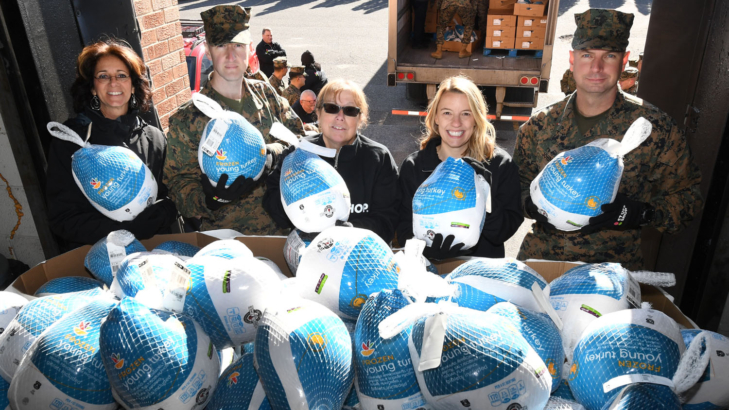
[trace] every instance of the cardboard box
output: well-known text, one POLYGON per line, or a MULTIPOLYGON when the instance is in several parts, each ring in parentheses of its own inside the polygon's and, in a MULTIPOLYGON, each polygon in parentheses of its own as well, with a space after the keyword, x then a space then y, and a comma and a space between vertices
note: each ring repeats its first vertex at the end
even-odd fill
POLYGON ((530 16, 537 17, 546 16, 547 8, 547 4, 545 0, 543 4, 520 3, 516 3, 514 7, 514 15, 521 16, 530 16))
POLYGON ((506 10, 513 10, 516 2, 516 0, 489 0, 489 9, 506 10))
POLYGON ((514 44, 515 38, 511 38, 487 37, 483 48, 492 49, 514 49, 514 44))
POLYGON ((500 38, 504 39, 508 38, 512 39, 516 38, 516 27, 512 27, 506 26, 507 27, 496 26, 487 27, 487 32, 486 37, 500 38))
POLYGON ((524 50, 542 50, 544 47, 544 38, 532 38, 516 37, 514 48, 524 50))
MULTIPOLYGON (((460 52, 462 45, 462 41, 445 41, 442 48, 443 51, 449 51, 460 52)), ((476 40, 468 44, 467 51, 473 52, 474 50, 478 50, 482 41, 482 36, 478 30, 473 31, 476 35, 476 40)))
POLYGON ((487 16, 487 29, 498 26, 499 27, 516 27, 517 21, 517 16, 515 16, 511 10, 489 10, 487 16))
MULTIPOLYGON (((39 264, 20 276, 12 285, 20 292, 31 295, 43 284, 52 279, 67 276, 81 276, 90 277, 83 264, 86 255, 91 246, 84 246, 39 264)), ((292 276, 284 258, 283 253, 286 237, 278 236, 247 236, 235 239, 247 245, 255 256, 263 256, 275 262, 286 276, 292 276)), ((687 328, 696 328, 695 324, 680 311, 666 296, 661 290, 653 286, 640 284, 642 300, 651 303, 654 309, 662 311, 681 325, 687 328)), ((159 235, 147 240, 141 241, 149 251, 164 241, 175 240, 203 247, 217 240, 216 238, 199 233, 187 233, 185 234, 159 235)), ((549 282, 559 277, 568 270, 580 264, 575 263, 547 261, 526 261, 527 265, 534 269, 549 282)), ((441 274, 448 273, 469 259, 463 259, 451 259, 434 263, 441 274)))
POLYGON ((535 38, 544 39, 546 32, 546 27, 517 27, 516 29, 515 38, 535 38))
POLYGON ((428 2, 428 8, 426 12, 425 24, 424 33, 435 33, 437 28, 438 20, 438 11, 436 8, 435 2, 428 2))
POLYGON ((522 27, 530 27, 528 28, 542 27, 546 32, 547 23, 548 19, 545 17, 540 17, 542 18, 523 16, 517 16, 517 28, 522 27))

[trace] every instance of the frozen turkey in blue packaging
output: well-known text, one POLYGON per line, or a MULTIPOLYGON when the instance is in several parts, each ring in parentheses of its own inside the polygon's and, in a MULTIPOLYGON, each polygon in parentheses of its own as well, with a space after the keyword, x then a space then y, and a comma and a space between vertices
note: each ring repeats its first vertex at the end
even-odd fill
POLYGON ((247 257, 228 260, 208 256, 206 257, 196 257, 188 261, 187 267, 190 271, 190 283, 185 295, 183 312, 195 319, 211 338, 216 348, 221 349, 240 345, 255 340, 256 330, 264 311, 270 306, 279 301, 282 288, 282 282, 269 266, 253 257, 247 257))
POLYGON ((100 340, 100 350, 104 368, 111 384, 113 397, 126 409, 174 409, 184 410, 203 409, 214 392, 220 372, 219 358, 210 339, 196 322, 186 315, 150 309, 131 298, 125 298, 111 312, 101 327, 100 340))
POLYGON ((628 383, 641 381, 661 384, 672 385, 672 380, 678 368, 681 357, 686 349, 678 326, 670 317, 659 311, 648 309, 627 309, 604 315, 587 326, 576 346, 567 378, 572 392, 577 400, 589 410, 600 410, 610 399, 616 393, 616 389, 628 383))
POLYGON ((550 284, 537 272, 525 264, 513 258, 496 259, 482 258, 474 258, 454 269, 446 278, 447 282, 457 286, 458 290, 453 299, 459 306, 476 310, 485 311, 497 303, 507 301, 534 311, 542 312, 543 308, 537 301, 533 288, 535 284, 547 298, 550 294, 550 284))
POLYGON ((304 251, 297 272, 298 286, 302 297, 322 304, 344 318, 357 319, 364 303, 370 295, 381 290, 397 288, 400 269, 389 246, 377 235, 369 230, 345 227, 332 227, 320 233, 304 251))
POLYGON ((23 306, 28 303, 28 300, 22 296, 16 293, 5 291, 0 291, 0 336, 16 316, 23 306))
POLYGON ((254 361, 253 354, 245 354, 227 368, 219 378, 216 390, 213 396, 207 406, 205 410, 270 410, 271 408, 253 364, 254 361))
POLYGON ((79 276, 69 276, 67 277, 62 277, 50 280, 44 284, 35 292, 34 296, 39 297, 88 290, 94 289, 96 288, 103 289, 104 284, 98 280, 92 278, 79 276))
POLYGON ((176 241, 166 241, 154 248, 153 251, 164 251, 178 256, 191 257, 195 256, 196 253, 200 251, 199 247, 184 242, 176 241))
POLYGON ((134 236, 131 232, 124 230, 119 230, 110 233, 105 237, 96 242, 91 248, 87 254, 84 261, 84 265, 95 278, 103 282, 105 285, 110 286, 123 260, 132 253, 148 251, 134 236))
POLYGON ((567 358, 571 359, 573 350, 584 330, 590 323, 605 314, 625 309, 640 307, 641 301, 640 285, 629 272, 616 263, 602 263, 600 264, 586 264, 571 269, 558 278, 551 282, 550 302, 563 323, 562 334, 564 350, 567 358))
POLYGON ((181 298, 186 289, 190 274, 183 261, 172 254, 149 252, 140 252, 129 255, 123 260, 110 288, 118 298, 134 297, 140 302, 151 308, 182 312, 182 302, 177 300, 181 298))
POLYGON ((460 409, 464 408, 495 409, 543 409, 548 400, 552 381, 544 362, 510 322, 501 316, 458 307, 449 303, 415 303, 403 308, 380 323, 380 336, 386 339, 396 336, 414 321, 409 339, 410 355, 421 391, 427 402, 435 409, 460 409))
POLYGON ((349 334, 341 319, 330 310, 320 304, 306 300, 299 299, 290 301, 279 309, 270 309, 266 311, 259 325, 255 343, 254 364, 272 408, 276 410, 291 409, 341 409, 352 386, 353 377, 352 360, 352 342, 349 334))
POLYGON ((554 397, 570 401, 576 401, 576 400, 565 378, 562 378, 557 389, 553 391, 551 397, 554 397))
MULTIPOLYGON (((683 410, 692 410, 729 408, 729 372, 729 338, 714 332, 707 332, 708 336, 705 342, 708 346, 703 347, 710 356, 710 361, 697 384, 682 395, 684 401, 683 410)), ((682 336, 687 348, 693 343, 694 339, 702 330, 693 329, 681 330, 682 336)))
POLYGON ((8 397, 14 409, 56 409, 69 408, 89 410, 115 410, 118 406, 112 395, 110 382, 104 369, 99 348, 99 337, 101 323, 118 302, 111 298, 93 301, 61 319, 41 334, 24 357, 11 383, 8 397))
POLYGON ((355 358, 355 387, 362 407, 367 410, 377 409, 379 404, 386 408, 429 409, 417 383, 417 379, 411 362, 408 344, 411 328, 407 329, 390 339, 385 340, 380 337, 379 324, 390 315, 414 302, 399 290, 384 290, 369 297, 361 312, 356 325, 353 354, 355 358))
POLYGON ((270 268, 276 275, 282 281, 289 278, 289 277, 285 275, 278 265, 273 261, 265 257, 259 256, 257 256, 254 258, 262 262, 270 268))
POLYGON ((333 157, 337 151, 315 145, 306 141, 302 141, 297 148, 284 159, 281 169, 280 184, 281 200, 287 215, 295 227, 304 232, 309 233, 320 232, 335 225, 336 221, 345 221, 349 218, 351 203, 349 190, 345 182, 336 170, 318 155, 333 157))
POLYGON ((40 334, 63 317, 96 299, 109 297, 109 293, 97 288, 92 290, 41 297, 27 303, 10 323, 0 337, 0 374, 7 382, 11 381, 22 358, 40 334))
POLYGON ((442 234, 443 238, 451 235, 455 236, 454 244, 463 243, 463 250, 470 249, 478 242, 485 219, 490 208, 490 186, 481 176, 476 174, 473 168, 461 159, 456 159, 449 157, 435 168, 433 172, 417 189, 412 199, 413 217, 413 229, 414 237, 425 241, 430 246, 436 234, 442 234))
POLYGON ((233 239, 217 240, 206 246, 194 255, 195 257, 208 256, 213 256, 225 259, 232 259, 242 257, 253 257, 253 254, 247 246, 241 242, 233 239))
POLYGON ((560 398, 559 397, 551 396, 549 400, 543 410, 585 410, 585 408, 580 404, 573 400, 569 400, 560 398))
POLYGON ((77 185, 84 195, 96 209, 108 218, 118 221, 131 221, 148 206, 156 201, 158 186, 151 171, 139 157, 128 148, 116 146, 93 145, 86 142, 71 129, 57 122, 48 122, 47 127, 49 132, 57 138, 74 143, 82 147, 72 155, 72 175, 77 185))
MULTIPOLYGON (((687 408, 682 406, 678 396, 672 391, 670 387, 664 385, 647 383, 638 383, 628 385, 620 389, 600 410, 681 410, 687 408)), ((701 409, 708 410, 713 409, 710 407, 701 407, 701 409)))
POLYGON ((621 141, 605 138, 596 140, 584 146, 561 153, 552 159, 530 184, 531 199, 538 209, 539 213, 547 217, 549 222, 558 229, 565 231, 575 231, 589 223, 589 219, 602 213, 601 206, 613 202, 618 190, 623 170, 623 157, 644 142, 651 134, 652 126, 649 121, 641 117, 632 124, 621 141))
POLYGON ((11 410, 9 405, 8 394, 10 383, 6 381, 2 378, 0 378, 0 409, 11 410))
POLYGON ((559 329, 547 314, 532 311, 507 302, 502 302, 493 306, 487 312, 503 317, 510 321, 512 325, 518 329, 521 334, 543 360, 552 379, 551 386, 551 391, 555 391, 559 387, 565 356, 559 329))
POLYGON ((208 178, 215 187, 223 174, 229 175, 225 186, 229 186, 240 176, 257 180, 262 174, 265 167, 267 154, 265 140, 260 131, 241 115, 232 111, 226 111, 216 102, 204 95, 197 93, 192 98, 194 105, 207 116, 212 118, 207 124, 201 136, 198 151, 198 160, 201 170, 208 178))
POLYGON ((311 242, 314 237, 309 235, 298 229, 293 229, 287 238, 284 247, 284 258, 292 274, 296 275, 297 270, 301 259, 301 256, 304 250, 311 242))

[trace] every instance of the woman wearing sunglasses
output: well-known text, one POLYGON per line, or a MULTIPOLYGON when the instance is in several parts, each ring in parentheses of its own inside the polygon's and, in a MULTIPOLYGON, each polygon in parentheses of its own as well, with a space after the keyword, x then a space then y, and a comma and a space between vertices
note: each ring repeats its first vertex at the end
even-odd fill
POLYGON ((400 207, 400 220, 397 230, 398 242, 402 245, 413 236, 413 217, 412 202, 415 191, 431 174, 438 165, 449 157, 461 158, 472 166, 476 172, 490 182, 491 196, 491 213, 487 214, 479 241, 475 247, 465 252, 460 251, 463 244, 453 243, 455 237, 436 234, 432 246, 425 249, 424 254, 427 258, 444 259, 468 253, 474 256, 500 258, 505 256, 504 244, 519 228, 523 220, 520 202, 520 185, 517 168, 508 153, 495 145, 495 130, 487 119, 487 107, 480 91, 474 83, 464 77, 452 77, 444 80, 434 98, 429 105, 425 121, 426 129, 420 144, 421 149, 407 157, 400 169, 399 182, 402 199, 400 207))
MULTIPOLYGON (((336 80, 323 87, 318 96, 316 110, 319 121, 320 134, 305 138, 311 143, 337 150, 335 158, 321 157, 335 168, 345 181, 351 196, 351 208, 348 222, 355 227, 368 229, 376 233, 387 243, 392 240, 397 222, 399 201, 397 181, 397 168, 390 152, 386 147, 362 135, 358 132, 368 124, 368 105, 364 93, 360 87, 351 81, 343 80, 336 80)), ((278 165, 267 179, 267 190, 263 200, 264 207, 281 227, 293 227, 286 215, 280 198, 279 181, 281 164, 285 155, 278 161, 278 165)), ((292 147, 286 153, 292 152, 292 147)))
POLYGON ((71 88, 74 109, 78 115, 64 123, 91 144, 126 147, 133 151, 149 167, 158 185, 158 202, 150 206, 132 221, 118 222, 106 217, 93 207, 76 184, 71 170, 72 156, 80 147, 74 143, 52 138, 48 159, 47 192, 50 228, 59 239, 61 250, 65 251, 87 244, 92 244, 113 231, 123 229, 130 231, 139 239, 147 239, 159 233, 170 233, 177 216, 176 206, 167 197, 167 189, 161 181, 166 154, 166 139, 161 130, 147 123, 140 117, 140 113, 149 110, 152 100, 144 62, 131 48, 113 39, 95 43, 84 48, 77 60, 76 79, 71 88))

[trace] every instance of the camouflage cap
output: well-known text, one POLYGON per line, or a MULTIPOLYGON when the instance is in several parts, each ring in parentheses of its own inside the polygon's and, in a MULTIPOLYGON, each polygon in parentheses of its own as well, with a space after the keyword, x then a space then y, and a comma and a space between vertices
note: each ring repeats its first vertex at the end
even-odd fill
POLYGON ((572 42, 573 50, 596 49, 623 52, 627 49, 630 32, 633 23, 634 15, 613 10, 605 9, 590 9, 585 12, 580 14, 575 14, 575 21, 577 25, 572 42))
POLYGON ((273 64, 275 69, 288 67, 287 58, 288 57, 283 56, 282 57, 278 57, 274 59, 273 60, 273 64))
POLYGON ((298 66, 291 66, 289 73, 290 78, 293 78, 301 75, 305 76, 304 69, 305 71, 305 67, 300 65, 298 66))
POLYGON ((632 78, 637 78, 639 73, 638 69, 633 67, 627 67, 621 74, 619 81, 623 81, 632 78))
POLYGON ((249 30, 250 8, 243 8, 237 5, 223 5, 213 7, 201 13, 204 24, 207 42, 214 46, 230 43, 250 44, 251 40, 249 30))

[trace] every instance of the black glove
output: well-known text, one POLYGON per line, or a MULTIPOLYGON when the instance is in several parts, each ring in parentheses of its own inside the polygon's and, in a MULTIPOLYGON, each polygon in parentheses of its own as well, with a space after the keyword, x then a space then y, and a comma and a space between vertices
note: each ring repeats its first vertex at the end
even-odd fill
POLYGON ((538 212, 538 208, 532 201, 531 197, 527 197, 525 201, 525 210, 528 217, 534 220, 538 223, 544 228, 548 230, 554 230, 558 229, 555 226, 548 222, 548 217, 538 212))
POLYGON ((482 163, 470 157, 463 157, 462 160, 467 163, 473 168, 477 175, 479 175, 483 177, 490 186, 492 182, 492 175, 490 171, 484 167, 482 163))
POLYGON ((651 205, 641 202, 632 200, 622 193, 618 193, 614 201, 609 204, 605 204, 601 206, 602 214, 589 219, 589 224, 581 228, 581 232, 585 234, 590 234, 603 229, 618 230, 637 228, 650 221, 644 219, 645 210, 652 209, 651 205))
POLYGON ((251 192, 257 183, 251 178, 247 178, 243 176, 239 176, 228 188, 225 187, 228 180, 228 174, 222 174, 218 182, 216 187, 213 187, 207 176, 203 174, 201 179, 204 193, 205 193, 205 203, 208 209, 214 211, 226 204, 236 200, 242 196, 246 195, 251 192))
POLYGON ((427 247, 423 250, 423 254, 426 258, 431 259, 442 260, 451 258, 465 254, 465 252, 461 252, 461 248, 465 245, 461 243, 451 246, 456 236, 452 235, 447 236, 444 241, 442 234, 435 234, 431 247, 427 247))
POLYGON ((148 239, 152 237, 160 231, 171 226, 177 218, 177 210, 173 202, 169 199, 165 198, 148 207, 133 220, 126 223, 128 225, 123 228, 133 233, 137 239, 148 239))
POLYGON ((338 220, 335 222, 335 226, 340 226, 352 228, 353 227, 352 223, 345 221, 338 220))

